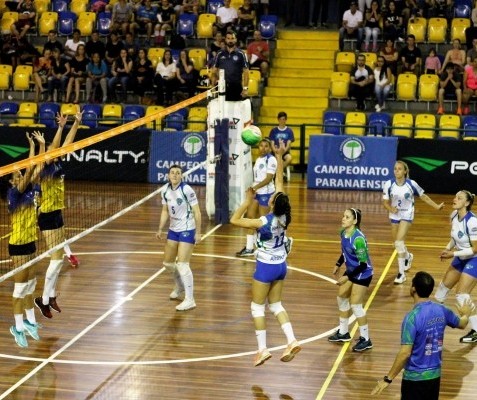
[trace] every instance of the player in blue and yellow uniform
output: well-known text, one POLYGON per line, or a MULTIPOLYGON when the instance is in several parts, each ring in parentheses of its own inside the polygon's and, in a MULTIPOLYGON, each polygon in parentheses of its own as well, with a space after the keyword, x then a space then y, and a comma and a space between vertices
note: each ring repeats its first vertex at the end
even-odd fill
POLYGON ((414 218, 414 199, 416 195, 427 204, 438 210, 444 208, 444 203, 436 204, 430 197, 425 194, 423 189, 413 180, 409 179, 409 170, 408 165, 404 162, 399 160, 395 162, 394 171, 395 178, 387 181, 383 187, 383 205, 389 213, 389 218, 391 223, 393 240, 398 256, 398 273, 394 281, 395 284, 403 284, 406 280, 405 271, 410 270, 413 257, 412 253, 408 252, 405 244, 405 240, 414 218))
POLYGON ((238 226, 257 230, 257 245, 256 268, 253 278, 251 312, 254 320, 255 330, 258 346, 258 352, 253 365, 259 366, 272 357, 267 347, 266 338, 265 304, 268 301, 270 311, 274 314, 287 338, 288 345, 281 357, 281 361, 286 362, 291 361, 301 349, 299 344, 295 337, 291 323, 287 313, 281 302, 283 285, 287 270, 286 259, 291 247, 291 238, 287 238, 286 233, 287 228, 291 221, 291 209, 289 198, 283 191, 283 161, 282 157, 285 151, 285 144, 281 140, 277 151, 277 159, 276 192, 270 199, 269 204, 272 212, 257 219, 243 218, 244 214, 255 198, 255 192, 252 187, 247 190, 245 202, 232 214, 231 223, 238 226))
POLYGON ((172 273, 175 281, 175 287, 169 298, 174 300, 180 299, 185 292, 184 300, 175 309, 179 311, 186 311, 196 307, 194 296, 193 275, 190 266, 190 261, 194 245, 201 241, 201 214, 196 194, 190 186, 182 181, 182 170, 177 164, 170 167, 168 175, 169 183, 162 195, 162 202, 163 206, 160 219, 158 231, 155 237, 162 239, 165 226, 168 219, 170 219, 170 224, 167 236, 167 240, 164 252, 163 266, 172 273))
MULTIPOLYGON (((12 230, 9 240, 9 251, 13 264, 14 269, 23 265, 34 258, 36 253, 37 227, 36 201, 38 192, 35 183, 41 169, 41 164, 27 169, 24 175, 18 171, 13 173, 10 181, 11 186, 7 194, 9 212, 11 216, 12 230)), ((36 286, 36 275, 35 264, 14 274, 13 306, 15 325, 10 327, 10 331, 19 347, 28 347, 25 331, 34 339, 39 341, 38 328, 34 312, 33 294, 36 286), (24 320, 24 311, 27 316, 24 320)), ((36 131, 32 135, 26 133, 30 146, 30 157, 35 156, 35 140, 39 145, 39 153, 45 153, 45 141, 42 134, 36 131)))
POLYGON ((360 336, 357 344, 353 347, 353 351, 364 351, 373 347, 372 343, 369 337, 369 331, 366 313, 363 307, 364 298, 373 276, 373 270, 370 258, 366 239, 363 233, 360 229, 361 217, 361 210, 354 208, 346 209, 342 218, 342 229, 340 233, 342 253, 336 264, 333 273, 337 277, 337 285, 339 286, 337 298, 340 318, 340 322, 338 331, 327 339, 331 342, 346 342, 351 340, 348 328, 349 318, 353 312, 357 320, 360 331, 360 336), (343 263, 346 265, 346 270, 341 276, 337 275, 343 263))
MULTIPOLYGON (((456 298, 458 303, 462 305, 464 301, 470 300, 470 294, 477 282, 477 217, 471 210, 474 201, 475 195, 466 190, 460 190, 455 196, 452 206, 454 210, 451 214, 451 239, 440 256, 441 260, 446 259, 452 259, 451 263, 446 272, 435 294, 435 299, 443 304, 449 291, 456 285, 456 298)), ((468 319, 471 326, 470 332, 466 335, 460 338, 460 342, 469 343, 477 342, 477 316, 472 316, 468 319)))
MULTIPOLYGON (((38 222, 39 227, 49 249, 56 247, 65 241, 64 221, 63 220, 62 211, 65 207, 64 196, 65 192, 64 179, 64 173, 60 160, 56 159, 46 163, 40 176, 41 192, 38 222)), ((65 244, 62 248, 52 253, 49 265, 46 272, 43 293, 42 297, 35 297, 35 304, 46 318, 52 318, 51 310, 62 312, 56 301, 56 287, 59 275, 61 270, 64 250, 70 262, 74 267, 78 266, 79 262, 76 256, 72 255, 69 245, 65 244)), ((67 121, 67 116, 59 115, 57 118, 58 128, 53 140, 47 150, 53 150, 73 143, 78 127, 81 121, 82 113, 77 113, 73 124, 62 145, 61 144, 62 132, 67 121)))

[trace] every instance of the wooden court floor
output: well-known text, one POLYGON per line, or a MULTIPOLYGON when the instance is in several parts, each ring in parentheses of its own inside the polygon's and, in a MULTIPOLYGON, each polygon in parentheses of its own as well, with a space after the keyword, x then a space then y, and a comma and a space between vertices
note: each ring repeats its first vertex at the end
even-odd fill
MULTIPOLYGON (((160 199, 154 199, 71 246, 81 259, 81 267, 75 271, 65 264, 59 282, 59 303, 64 311, 47 321, 37 311, 37 318, 43 325, 40 342, 29 340, 29 347, 23 350, 16 346, 8 328, 12 324, 11 305, 12 282, 0 284, 0 399, 112 399, 116 400, 175 399, 253 399, 311 400, 316 399, 368 399, 376 381, 388 371, 399 347, 400 327, 403 316, 413 306, 409 294, 409 281, 399 286, 392 285, 398 264, 394 258, 388 221, 378 192, 312 191, 296 177, 288 186, 293 206, 293 221, 288 233, 296 239, 289 263, 283 303, 289 313, 297 337, 304 348, 291 363, 282 363, 279 359, 285 344, 285 338, 273 316, 268 314, 268 345, 274 357, 260 367, 253 367, 256 342, 250 311, 251 279, 254 268, 253 260, 236 258, 234 253, 243 247, 245 231, 228 225, 217 227, 204 216, 202 230, 206 238, 196 247, 191 266, 194 273, 197 308, 187 312, 175 312, 176 303, 168 298, 173 280, 162 268, 163 242, 155 239, 160 209, 160 199), (360 207, 363 213, 362 227, 368 238, 375 273, 367 299, 370 334, 374 348, 362 354, 354 354, 349 347, 329 343, 326 339, 338 326, 336 291, 331 272, 340 252, 338 233, 342 212, 349 207, 360 207)), ((452 195, 430 195, 434 200, 447 202, 445 210, 438 213, 417 199, 416 218, 407 243, 415 258, 411 273, 423 270, 433 273, 437 283, 448 264, 439 261, 439 252, 448 242, 452 195)), ((440 399, 475 399, 477 386, 477 348, 457 342, 463 331, 449 329, 446 334, 440 399)), ((400 399, 400 377, 380 397, 384 399, 400 399)), ((43 288, 43 276, 47 261, 41 261, 37 294, 43 288)), ((204 207, 204 188, 197 190, 204 207)), ((454 307, 454 299, 450 297, 449 306, 454 307)))

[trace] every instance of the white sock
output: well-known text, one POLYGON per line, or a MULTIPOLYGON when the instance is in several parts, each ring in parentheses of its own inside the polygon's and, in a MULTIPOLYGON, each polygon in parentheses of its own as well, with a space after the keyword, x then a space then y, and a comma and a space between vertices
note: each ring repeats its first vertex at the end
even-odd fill
POLYGON ((360 326, 359 325, 360 335, 360 336, 364 338, 365 340, 369 340, 369 333, 368 324, 360 326))
POLYGON ((25 309, 26 317, 27 315, 27 320, 32 324, 36 324, 36 319, 34 310, 33 308, 31 309, 25 309))
POLYGON ((249 250, 253 250, 254 248, 254 235, 252 234, 247 234, 246 237, 246 249, 249 250))
POLYGON ((258 345, 258 350, 261 351, 265 349, 266 349, 267 345, 266 344, 266 330, 257 330, 255 331, 258 345))
POLYGON ((62 260, 51 260, 46 273, 45 278, 44 288, 42 297, 42 301, 44 305, 49 305, 49 297, 56 297, 56 285, 57 281, 62 265, 62 260))
POLYGON ((349 332, 348 323, 349 325, 349 318, 344 318, 340 317, 339 319, 340 323, 339 328, 339 333, 341 334, 345 334, 349 332))
POLYGON ((179 273, 176 268, 173 274, 174 281, 176 286, 179 290, 180 291, 184 291, 184 286, 181 277, 179 273))
POLYGON ((444 303, 450 290, 450 289, 446 287, 441 281, 438 287, 434 296, 437 301, 441 303, 444 303))
POLYGON ((405 264, 406 258, 404 258, 398 257, 398 265, 400 275, 405 273, 405 264))
POLYGON ((67 244, 65 244, 63 248, 65 253, 67 257, 70 257, 72 254, 72 252, 69 245, 67 244))
POLYGON ((471 315, 469 318, 469 323, 471 327, 474 331, 477 331, 477 315, 471 315))
POLYGON ((16 330, 20 332, 24 331, 24 325, 23 318, 23 314, 14 314, 14 315, 16 330))
POLYGON ((191 270, 189 268, 189 271, 185 274, 180 276, 185 293, 185 298, 189 299, 193 299, 194 298, 193 291, 193 275, 191 270))
POLYGON ((286 335, 288 344, 289 344, 296 340, 293 330, 292 325, 290 322, 287 322, 283 324, 282 323, 281 327, 285 335, 286 335))

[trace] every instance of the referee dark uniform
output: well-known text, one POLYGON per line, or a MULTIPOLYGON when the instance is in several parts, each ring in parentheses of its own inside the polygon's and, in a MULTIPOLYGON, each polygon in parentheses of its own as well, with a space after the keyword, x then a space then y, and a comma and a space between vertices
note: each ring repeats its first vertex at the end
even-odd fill
POLYGON ((226 91, 226 101, 239 101, 248 96, 248 87, 249 73, 247 57, 244 52, 236 47, 237 39, 235 32, 228 32, 225 39, 226 49, 218 51, 218 52, 214 61, 212 71, 212 77, 213 85, 217 84, 218 76, 218 69, 222 69, 225 71, 226 91))

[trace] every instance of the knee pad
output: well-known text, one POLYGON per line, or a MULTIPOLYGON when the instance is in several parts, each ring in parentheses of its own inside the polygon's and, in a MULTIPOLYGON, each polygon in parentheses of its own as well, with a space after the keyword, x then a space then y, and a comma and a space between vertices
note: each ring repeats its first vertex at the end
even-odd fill
POLYGON ((37 281, 36 277, 27 282, 28 286, 27 287, 27 295, 32 295, 34 293, 36 286, 37 281))
POLYGON ((20 283, 16 283, 14 284, 13 297, 18 298, 24 298, 27 294, 28 286, 28 282, 22 282, 20 283))
POLYGON ((405 253, 406 251, 406 247, 404 241, 400 240, 398 240, 394 242, 395 248, 398 253, 405 253))
POLYGON ((163 262, 163 265, 166 270, 172 273, 174 273, 176 269, 176 267, 175 263, 163 262))
POLYGON ((262 304, 262 305, 252 302, 251 303, 251 313, 253 318, 265 317, 265 304, 262 304))
POLYGON ((364 309, 363 308, 362 304, 352 304, 351 307, 352 311, 356 318, 360 318, 365 316, 366 314, 364 309))
POLYGON ((459 305, 462 306, 465 302, 469 301, 472 303, 470 295, 466 293, 460 293, 456 294, 456 299, 459 305))
POLYGON ((343 298, 338 296, 337 299, 338 307, 339 311, 345 312, 350 310, 350 306, 349 299, 347 298, 343 298))
POLYGON ((448 288, 441 282, 438 287, 434 296, 437 302, 444 303, 447 297, 447 295, 450 289, 448 288))
POLYGON ((277 302, 275 303, 269 304, 269 310, 276 316, 278 316, 279 313, 286 311, 282 305, 282 303, 281 302, 277 302))
POLYGON ((192 272, 190 268, 190 264, 187 262, 178 262, 176 265, 177 270, 181 276, 187 275, 192 272))

